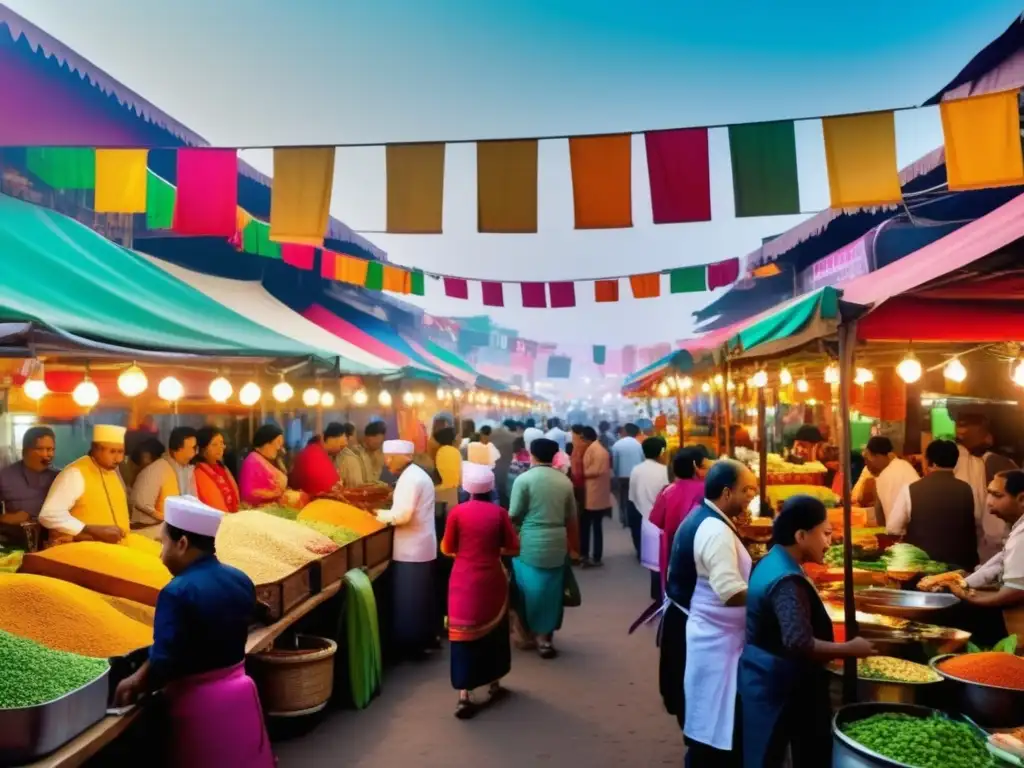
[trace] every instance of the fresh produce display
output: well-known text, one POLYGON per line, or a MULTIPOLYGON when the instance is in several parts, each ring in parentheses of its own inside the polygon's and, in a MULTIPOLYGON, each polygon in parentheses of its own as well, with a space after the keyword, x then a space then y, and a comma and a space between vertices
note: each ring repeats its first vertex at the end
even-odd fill
POLYGON ((20 568, 25 552, 19 549, 6 549, 0 546, 0 573, 15 573, 20 568))
POLYGON ((1018 638, 1015 633, 997 642, 992 648, 983 648, 978 646, 973 643, 967 643, 966 653, 978 653, 988 651, 1008 653, 1015 654, 1018 646, 1018 638))
POLYGON ((900 763, 917 768, 995 768, 995 762, 987 750, 985 742, 971 726, 936 714, 927 718, 919 718, 899 713, 883 713, 844 725, 842 729, 846 736, 870 750, 900 763))
POLYGON ((819 500, 828 507, 835 507, 842 501, 828 487, 819 485, 801 484, 792 484, 790 485, 771 485, 766 488, 767 496, 772 505, 776 508, 790 498, 799 495, 806 495, 811 496, 819 500))
POLYGON ((160 590, 171 580, 171 574, 158 557, 141 551, 130 546, 91 542, 74 542, 48 548, 34 555, 40 558, 119 578, 160 590))
POLYGON ((928 666, 892 657, 879 656, 858 660, 858 675, 861 679, 886 682, 905 683, 933 683, 943 679, 928 666))
POLYGON ((347 527, 332 524, 317 520, 300 520, 299 523, 328 537, 340 547, 348 544, 361 538, 360 534, 347 527))
POLYGON ((939 663, 938 668, 944 673, 964 681, 1024 691, 1024 660, 1011 653, 993 651, 956 655, 939 663))
POLYGON ((886 562, 887 571, 913 573, 940 574, 949 570, 946 564, 936 562, 931 560, 926 552, 915 546, 904 543, 897 543, 888 548, 883 554, 881 559, 886 562))
POLYGON ((152 627, 127 616, 112 605, 104 596, 80 586, 54 578, 25 574, 0 574, 0 629, 43 644, 50 648, 86 656, 105 658, 124 654, 152 644, 152 627))
POLYGON ((346 644, 348 652, 350 686, 353 702, 358 709, 366 707, 380 688, 382 668, 377 608, 371 581, 362 570, 352 569, 344 577, 346 588, 346 644))
POLYGON ((325 536, 302 525, 255 510, 248 510, 225 516, 217 533, 216 542, 218 552, 227 563, 232 564, 233 553, 239 550, 258 551, 262 556, 292 566, 292 571, 338 549, 338 545, 325 536))
POLYGON ((377 532, 385 527, 372 515, 353 505, 324 499, 312 502, 299 513, 299 521, 317 520, 350 529, 362 536, 377 532))
POLYGON ((97 679, 108 669, 108 662, 104 659, 91 658, 48 648, 37 642, 0 630, 0 710, 38 706, 57 699, 97 679))

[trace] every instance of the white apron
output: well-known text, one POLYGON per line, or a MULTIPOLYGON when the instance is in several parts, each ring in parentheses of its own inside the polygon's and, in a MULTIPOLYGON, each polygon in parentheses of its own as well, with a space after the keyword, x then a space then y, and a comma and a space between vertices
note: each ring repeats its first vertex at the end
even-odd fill
MULTIPOLYGON (((733 746, 738 664, 745 642, 746 607, 724 607, 705 577, 698 577, 691 602, 686 629, 686 661, 684 685, 686 707, 684 734, 690 739, 722 751, 730 751, 733 746)), ((749 580, 752 561, 744 546, 736 539, 740 571, 745 580, 749 580)))
POLYGON ((664 532, 644 517, 641 526, 641 548, 640 559, 641 565, 649 570, 656 572, 660 572, 660 559, 661 543, 664 532))

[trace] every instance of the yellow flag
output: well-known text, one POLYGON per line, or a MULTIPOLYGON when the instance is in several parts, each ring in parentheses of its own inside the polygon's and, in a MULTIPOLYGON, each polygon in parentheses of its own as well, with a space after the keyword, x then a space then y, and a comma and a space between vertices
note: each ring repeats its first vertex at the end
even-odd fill
POLYGON ((902 200, 897 163, 894 117, 892 112, 875 113, 826 118, 822 119, 832 208, 838 209, 898 203, 902 200))
POLYGON ((368 268, 368 260, 340 254, 336 257, 335 266, 335 276, 338 281, 361 286, 365 285, 368 268))
POLYGON ((1024 183, 1024 158, 1022 154, 1017 91, 1007 91, 959 100, 945 101, 940 104, 944 136, 948 186, 949 190, 968 190, 1020 184, 1024 183))
POLYGON ((147 163, 148 151, 144 149, 97 149, 95 153, 95 191, 94 210, 98 213, 119 213, 130 214, 146 212, 147 173, 147 163))
POLYGON ((274 173, 272 184, 270 222, 270 239, 274 241, 321 246, 328 228, 331 196, 333 186, 335 153, 334 147, 312 147, 308 148, 274 148, 274 173))

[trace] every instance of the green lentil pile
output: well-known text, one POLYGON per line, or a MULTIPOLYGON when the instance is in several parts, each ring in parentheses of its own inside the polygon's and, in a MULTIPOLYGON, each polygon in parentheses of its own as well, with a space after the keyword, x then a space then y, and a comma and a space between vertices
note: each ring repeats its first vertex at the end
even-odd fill
POLYGON ((44 704, 57 699, 97 679, 109 668, 107 660, 81 656, 66 652, 49 649, 38 643, 0 630, 0 709, 21 708, 44 704))
POLYGON ((969 725, 937 715, 926 718, 919 718, 899 713, 884 713, 843 725, 842 731, 846 736, 876 753, 915 768, 995 768, 996 764, 986 748, 985 743, 969 725))
POLYGON ((297 519, 300 510, 289 507, 280 505, 269 505, 258 508, 259 511, 272 516, 294 521, 297 519))
POLYGON ((301 520, 300 518, 297 522, 328 537, 335 543, 342 546, 361 538, 360 534, 349 528, 328 523, 316 520, 301 520))

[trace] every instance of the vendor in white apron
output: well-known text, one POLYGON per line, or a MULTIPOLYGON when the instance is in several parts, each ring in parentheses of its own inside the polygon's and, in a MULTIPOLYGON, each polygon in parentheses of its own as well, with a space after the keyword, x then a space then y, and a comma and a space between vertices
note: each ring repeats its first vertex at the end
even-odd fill
POLYGON ((684 683, 685 709, 684 735, 687 743, 686 765, 698 768, 743 765, 738 712, 737 668, 744 644, 746 616, 745 605, 748 581, 752 564, 733 521, 744 512, 758 490, 757 480, 751 471, 738 462, 727 460, 715 463, 705 478, 705 500, 684 521, 673 544, 667 590, 669 597, 687 613, 684 683))

